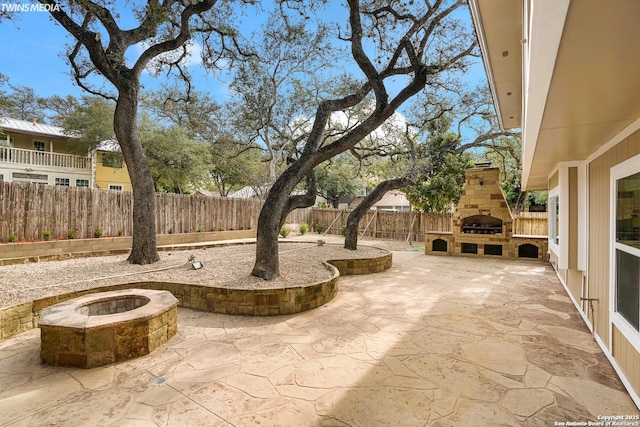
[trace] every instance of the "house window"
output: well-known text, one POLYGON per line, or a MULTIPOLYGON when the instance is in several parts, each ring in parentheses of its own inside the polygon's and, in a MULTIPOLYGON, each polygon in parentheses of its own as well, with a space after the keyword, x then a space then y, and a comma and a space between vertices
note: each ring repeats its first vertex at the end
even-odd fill
POLYGON ((611 265, 611 290, 612 310, 611 319, 618 329, 636 349, 640 349, 640 176, 640 156, 636 156, 611 169, 611 228, 612 232, 611 265))
POLYGON ((108 187, 109 190, 112 190, 123 191, 123 186, 121 185, 109 184, 108 187))
POLYGON ((616 311, 638 331, 640 324, 640 184, 640 172, 616 180, 615 207, 615 272, 616 278, 615 285, 616 299, 615 297, 616 311))
POLYGON ((0 182, 3 182, 4 180, 4 175, 2 174, 0 174, 0 182))
POLYGON ((40 141, 34 141, 34 149, 35 151, 44 152, 45 150, 45 143, 40 141))
POLYGON ((103 153, 102 158, 102 166, 106 167, 117 168, 123 168, 123 161, 121 153, 106 152, 108 153, 103 153))
POLYGON ((76 187, 89 187, 89 180, 85 179, 76 179, 76 187))
POLYGON ((70 186, 70 179, 68 178, 55 178, 55 185, 60 186, 70 186))

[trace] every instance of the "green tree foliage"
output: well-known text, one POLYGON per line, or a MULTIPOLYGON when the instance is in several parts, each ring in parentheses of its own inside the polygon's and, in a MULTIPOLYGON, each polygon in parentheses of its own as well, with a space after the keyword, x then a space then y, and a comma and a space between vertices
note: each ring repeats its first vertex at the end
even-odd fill
POLYGON ((429 173, 423 176, 414 184, 405 189, 407 197, 413 208, 425 212, 442 212, 447 210, 459 200, 464 182, 465 169, 472 165, 471 156, 466 153, 461 154, 446 154, 437 168, 432 169, 429 173))
POLYGON ((267 181, 268 171, 260 149, 256 146, 252 147, 246 147, 236 140, 229 136, 222 136, 210 145, 211 161, 209 167, 209 174, 213 182, 214 188, 224 197, 228 196, 229 192, 233 190, 238 190, 246 186, 250 186, 259 185, 267 181))
POLYGON ((360 175, 360 168, 358 163, 352 155, 348 153, 344 153, 318 166, 315 170, 316 176, 317 194, 325 198, 334 208, 338 208, 339 200, 344 196, 355 196, 357 192, 366 184, 360 175))
MULTIPOLYGON (((46 117, 45 113, 46 103, 45 99, 38 96, 32 88, 25 86, 8 84, 9 92, 0 91, 0 116, 6 116, 11 118, 30 121, 35 120, 39 122, 44 122, 46 117)), ((0 84, 4 80, 7 78, 0 74, 0 84)))
POLYGON ((56 120, 65 130, 65 132, 71 136, 70 140, 72 149, 79 153, 85 153, 90 150, 96 149, 101 142, 108 141, 115 141, 115 135, 113 125, 113 120, 115 105, 112 101, 96 96, 84 96, 73 106, 74 102, 67 99, 54 100, 61 102, 57 105, 62 105, 56 116, 56 120))
POLYGON ((210 153, 207 145, 200 142, 193 141, 181 127, 175 125, 165 128, 148 120, 148 118, 143 117, 140 129, 141 140, 145 150, 150 171, 157 191, 163 192, 190 193, 195 189, 204 187, 208 179, 208 166, 210 162, 210 153))

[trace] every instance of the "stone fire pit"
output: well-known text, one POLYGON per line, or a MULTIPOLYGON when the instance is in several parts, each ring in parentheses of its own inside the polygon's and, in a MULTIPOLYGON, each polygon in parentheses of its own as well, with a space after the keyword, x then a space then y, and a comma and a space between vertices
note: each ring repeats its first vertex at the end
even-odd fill
POLYGON ((51 306, 42 310, 39 321, 41 332, 41 361, 51 365, 72 366, 84 368, 92 368, 149 354, 165 342, 177 332, 177 309, 178 301, 170 292, 138 289, 127 289, 88 295, 51 306))

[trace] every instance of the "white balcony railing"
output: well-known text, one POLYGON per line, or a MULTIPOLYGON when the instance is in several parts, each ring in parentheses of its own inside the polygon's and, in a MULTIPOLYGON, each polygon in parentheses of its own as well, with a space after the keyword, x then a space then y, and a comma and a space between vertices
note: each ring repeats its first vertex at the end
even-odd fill
POLYGON ((91 169, 91 158, 87 157, 51 152, 44 152, 32 150, 21 149, 10 147, 0 146, 0 163, 4 162, 18 164, 59 168, 80 169, 91 169))

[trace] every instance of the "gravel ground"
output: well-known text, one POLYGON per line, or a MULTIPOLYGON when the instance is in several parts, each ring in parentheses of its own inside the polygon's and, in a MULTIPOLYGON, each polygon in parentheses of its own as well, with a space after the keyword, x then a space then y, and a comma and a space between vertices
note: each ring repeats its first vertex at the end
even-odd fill
POLYGON ((342 248, 343 238, 336 236, 321 236, 312 234, 303 236, 290 236, 287 240, 306 241, 299 243, 280 243, 280 277, 272 282, 249 276, 255 260, 255 244, 219 247, 206 249, 160 252, 161 261, 150 265, 133 265, 126 262, 127 255, 106 256, 4 266, 0 266, 0 307, 10 306, 35 299, 67 292, 114 284, 144 281, 171 281, 231 288, 275 288, 296 286, 329 278, 331 274, 321 261, 332 259, 379 256, 383 252, 379 248, 390 250, 406 250, 410 246, 402 241, 366 240, 359 242, 358 250, 352 251, 342 248), (198 270, 193 270, 187 259, 192 255, 205 266, 198 270), (322 246, 316 245, 319 238, 327 242, 322 246))

